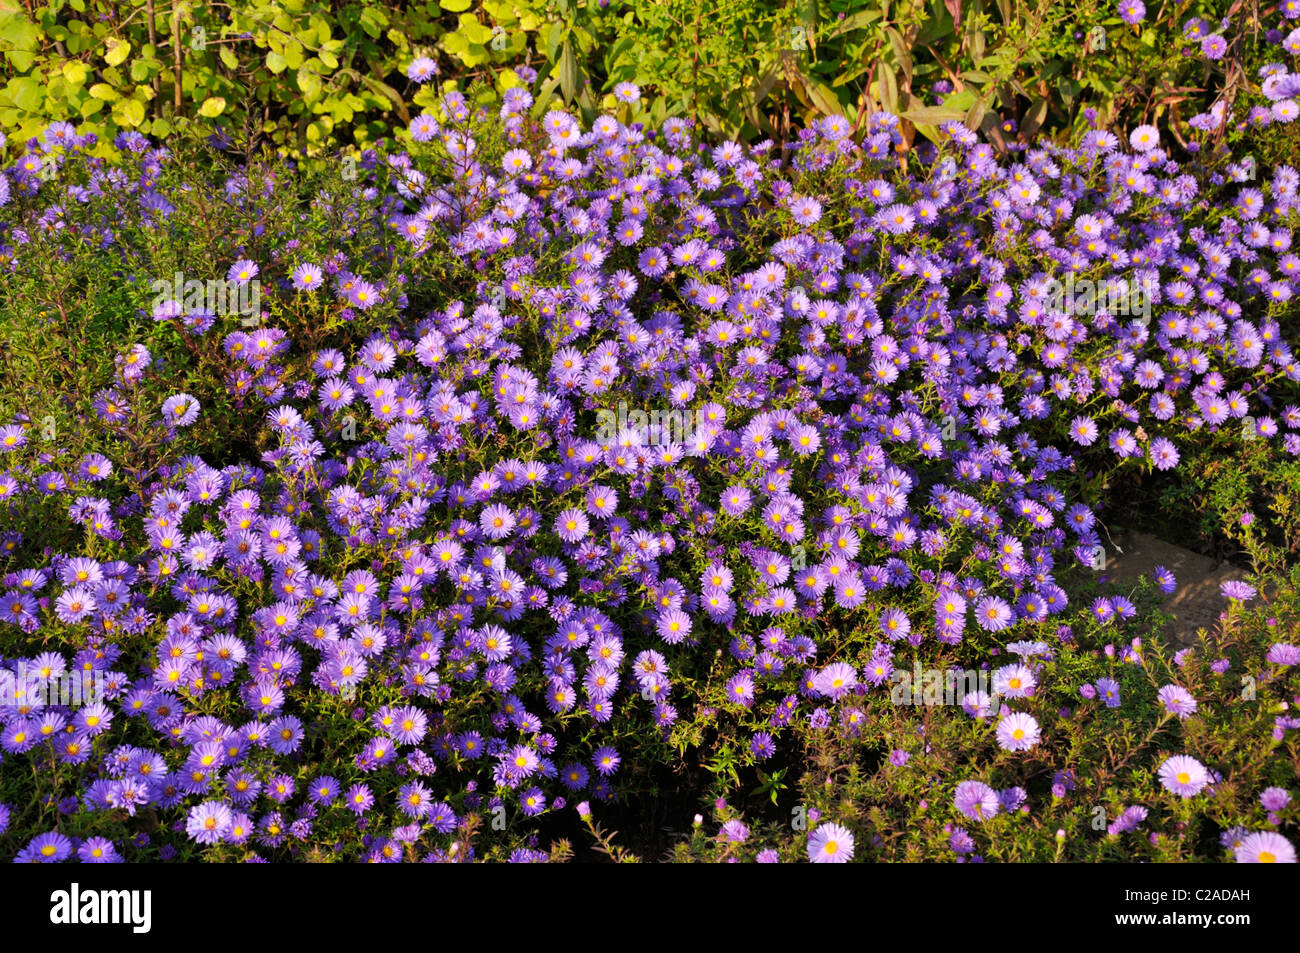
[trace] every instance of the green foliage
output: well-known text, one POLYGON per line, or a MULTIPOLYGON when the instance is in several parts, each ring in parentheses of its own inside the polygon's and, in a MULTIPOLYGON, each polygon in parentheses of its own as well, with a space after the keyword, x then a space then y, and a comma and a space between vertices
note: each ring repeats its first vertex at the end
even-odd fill
MULTIPOLYGON (((1136 618, 1102 628, 1086 609, 1095 584, 1072 580, 1072 612, 1031 632, 1054 650, 1043 671, 1044 691, 1026 704, 1053 743, 1031 754, 1012 756, 997 746, 989 719, 973 720, 957 706, 900 707, 882 691, 863 704, 859 723, 797 729, 803 749, 787 762, 765 763, 753 757, 745 740, 766 724, 771 708, 739 713, 725 705, 725 663, 704 654, 680 672, 681 693, 701 703, 685 713, 667 739, 629 721, 606 740, 639 754, 625 788, 657 810, 660 797, 689 813, 712 800, 714 821, 745 818, 754 833, 744 843, 714 836, 702 821, 664 847, 676 860, 723 859, 770 845, 785 859, 799 859, 816 816, 833 817, 852 827, 861 857, 894 860, 950 859, 951 794, 958 780, 979 779, 999 788, 1024 787, 1035 807, 1032 815, 1004 812, 984 824, 969 824, 977 853, 996 860, 1222 860, 1218 835, 1231 824, 1263 825, 1260 789, 1293 784, 1297 736, 1271 741, 1271 722, 1295 693, 1296 677, 1260 661, 1265 650, 1300 622, 1300 574, 1277 576, 1278 602, 1247 612, 1236 608, 1182 660, 1150 639, 1127 661, 1113 651, 1161 626, 1149 585, 1125 593, 1141 609, 1136 618), (1226 777, 1214 798, 1193 808, 1161 788, 1153 773, 1165 756, 1186 751, 1221 769, 1226 777), (1200 704, 1198 717, 1185 722, 1161 715, 1154 693, 1171 682, 1187 688, 1200 704), (1151 822, 1138 833, 1110 836, 1094 826, 1098 808, 1108 821, 1134 803, 1151 808, 1151 822), (1118 680, 1125 704, 1116 709, 1080 697, 1078 688, 1105 676, 1118 680), (658 776, 651 766, 672 763, 677 774, 658 776), (905 765, 889 760, 895 749, 911 755, 905 765), (1242 678, 1252 679, 1257 691, 1243 695, 1242 678), (1059 782, 1053 772, 1063 764, 1072 772, 1059 782)), ((147 155, 134 158, 141 180, 172 204, 165 226, 143 205, 102 189, 72 203, 43 230, 29 214, 23 269, 0 271, 0 322, 6 328, 0 415, 40 429, 50 417, 63 450, 73 455, 99 450, 97 430, 78 428, 96 392, 114 381, 113 358, 126 342, 141 342, 165 362, 133 392, 133 414, 148 419, 167 395, 181 389, 200 400, 206 423, 166 443, 139 441, 116 454, 123 471, 136 475, 196 452, 217 465, 258 456, 260 420, 224 383, 233 361, 149 315, 152 281, 178 273, 206 276, 245 256, 264 263, 267 317, 290 334, 303 356, 328 345, 348 350, 371 333, 401 319, 390 303, 345 318, 342 305, 291 293, 285 284, 294 262, 276 252, 290 234, 301 260, 323 261, 336 252, 373 268, 366 277, 389 287, 405 282, 413 313, 456 299, 484 300, 491 277, 449 250, 440 231, 424 256, 401 250, 383 214, 355 198, 359 190, 386 189, 395 170, 368 155, 355 182, 326 167, 298 177, 283 163, 235 165, 182 134, 168 143, 179 158, 164 165, 147 155), (103 221, 113 221, 113 242, 102 241, 103 221)), ((1176 492, 1201 503, 1216 525, 1229 526, 1246 511, 1275 511, 1282 542, 1243 531, 1236 536, 1264 568, 1281 569, 1298 536, 1300 468, 1263 441, 1241 442, 1228 430, 1206 438, 1176 492)), ((362 734, 347 704, 331 699, 313 710, 300 787, 318 767, 344 769, 362 734)), ((789 222, 751 211, 735 254, 737 270, 750 266, 789 222)), ((833 617, 807 624, 827 627, 834 660, 866 665, 873 637, 833 617)), ((467 477, 499 457, 524 452, 525 445, 488 430, 467 447, 459 462, 467 477)), ((927 651, 924 667, 979 668, 989 646, 974 641, 927 651)), ((619 861, 633 861, 598 813, 573 832, 575 840, 619 861)), ((508 854, 519 831, 493 834, 472 817, 457 838, 488 858, 508 854)), ((831 164, 800 173, 799 191, 818 195, 844 192, 845 166, 831 164)), ((421 170, 440 180, 456 180, 457 160, 437 141, 418 150, 421 170)), ((533 340, 521 335, 529 362, 549 358, 539 315, 520 299, 533 340)), ((499 131, 474 129, 481 162, 494 167, 507 146, 499 131)), ((24 500, 19 524, 64 527, 66 522, 24 500)), ((96 537, 61 539, 51 532, 41 544, 99 555, 96 537)), ((25 805, 22 828, 42 826, 55 815, 53 803, 25 805)), ((334 568, 346 572, 379 552, 332 552, 334 568)), ((705 549, 685 545, 676 557, 697 573, 709 562, 705 549)), ((372 685, 357 702, 370 711, 399 697, 372 685)), ((1074 475, 1069 489, 1102 493, 1106 476, 1074 475)), ((556 36, 559 62, 583 42, 563 29, 556 36)), ((12 775, 2 799, 20 802, 29 779, 12 775)), ((825 209, 826 220, 841 229, 848 211, 839 202, 825 209)), ((565 267, 558 253, 535 264, 541 277, 565 267)), ((482 718, 480 698, 467 697, 462 718, 482 718)), ((1080 411, 1117 419, 1100 398, 1080 411)), ((1076 359, 1093 366, 1103 355, 1081 347, 1076 359)), ((636 832, 638 852, 655 853, 645 832, 636 832)), ((49 790, 71 789, 56 767, 49 790)), ((356 834, 343 824, 321 843, 356 834)), ((13 197, 20 209, 38 207, 29 194, 13 197)), ((221 847, 209 859, 235 859, 238 851, 221 847)), ((571 848, 561 840, 551 856, 561 860, 571 848)), ((907 607, 914 617, 928 610, 920 601, 907 607)), ((1013 262, 1024 248, 1000 250, 1013 262)), ((229 331, 240 319, 221 315, 229 331)), ((67 830, 83 831, 79 814, 67 830)))
POLYGON ((434 98, 405 77, 404 67, 419 54, 438 57, 449 84, 463 88, 490 77, 477 98, 491 104, 511 85, 529 85, 541 105, 555 98, 580 107, 585 119, 616 108, 622 118, 656 125, 668 115, 691 117, 724 137, 786 137, 813 117, 839 113, 858 126, 874 110, 885 109, 905 117, 905 135, 935 138, 938 123, 955 119, 998 138, 1078 131, 1091 107, 1105 126, 1178 120, 1206 108, 1221 92, 1230 95, 1256 63, 1257 35, 1245 22, 1221 63, 1208 63, 1182 29, 1193 14, 1215 21, 1227 13, 1227 2, 1168 4, 1131 27, 1107 10, 1009 0, 895 0, 864 9, 853 0, 612 2, 603 7, 595 0, 445 0, 405 5, 265 0, 210 6, 185 0, 58 0, 21 6, 14 0, 0 0, 0 50, 12 73, 0 92, 0 125, 27 139, 55 119, 99 135, 102 155, 122 129, 161 136, 197 117, 255 129, 285 154, 316 156, 374 142, 401 129, 434 98), (616 100, 613 88, 623 82, 637 83, 644 95, 634 104, 616 100), (951 88, 939 101, 933 90, 939 80, 951 88))
POLYGON ((436 3, 398 8, 376 3, 326 4, 292 0, 209 5, 196 3, 136 0, 123 4, 91 0, 60 0, 22 8, 7 0, 0 4, 0 46, 14 74, 0 95, 0 124, 24 138, 35 134, 51 120, 67 120, 99 135, 105 153, 116 131, 133 130, 164 137, 187 119, 229 117, 237 126, 251 121, 282 150, 312 154, 330 145, 372 142, 409 118, 410 86, 399 72, 413 56, 413 45, 433 42, 447 32, 436 3))
POLYGON ((807 834, 821 819, 836 819, 854 833, 856 859, 909 862, 955 860, 951 836, 958 825, 970 835, 973 853, 990 860, 1018 862, 1170 862, 1231 860, 1219 837, 1238 825, 1255 830, 1267 820, 1257 795, 1267 787, 1293 785, 1299 752, 1294 734, 1277 741, 1271 729, 1294 692, 1295 676, 1262 660, 1263 652, 1300 626, 1300 569, 1276 578, 1278 599, 1249 610, 1234 607, 1212 634, 1202 630, 1196 644, 1176 657, 1156 640, 1144 640, 1137 661, 1122 662, 1104 646, 1159 624, 1159 616, 1148 609, 1127 633, 1083 627, 1076 629, 1077 649, 1063 649, 1041 674, 1054 687, 1035 698, 1029 711, 1061 733, 1052 750, 1014 756, 997 748, 986 725, 948 704, 923 709, 868 703, 858 737, 841 729, 804 730, 806 766, 795 792, 775 808, 743 793, 714 805, 710 824, 701 821, 670 850, 673 861, 751 860, 760 849, 776 850, 782 862, 804 860, 807 834), (1162 788, 1155 770, 1166 757, 1186 751, 1222 767, 1224 781, 1197 807, 1162 788), (951 819, 954 786, 971 777, 1000 790, 1021 786, 1028 795, 1033 812, 1003 811, 983 822, 951 819), (1183 721, 1164 712, 1155 697, 1160 686, 1180 684, 1199 701, 1196 715, 1183 721), (1122 704, 1115 709, 1080 697, 1078 687, 1109 676, 1119 681, 1122 704), (1135 831, 1111 833, 1106 828, 1134 804, 1146 807, 1150 815, 1135 831), (750 828, 750 836, 740 844, 718 833, 718 825, 739 818, 750 828), (908 752, 905 764, 889 760, 892 751, 908 752))

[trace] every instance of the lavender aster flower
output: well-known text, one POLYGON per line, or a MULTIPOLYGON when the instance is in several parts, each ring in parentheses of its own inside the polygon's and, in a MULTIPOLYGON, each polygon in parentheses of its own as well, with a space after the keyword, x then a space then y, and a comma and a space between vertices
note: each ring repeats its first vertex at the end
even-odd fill
POLYGON ((834 822, 828 822, 820 825, 809 834, 807 847, 809 859, 814 863, 846 863, 854 857, 854 837, 848 829, 834 822))
POLYGON ((982 782, 969 780, 957 785, 954 795, 954 804, 958 811, 973 820, 986 820, 998 813, 999 805, 997 794, 992 788, 982 782))
POLYGON ((1197 794, 1209 783, 1209 776, 1204 766, 1190 756, 1178 755, 1167 759, 1160 765, 1158 773, 1164 788, 1186 799, 1197 794))
POLYGON ((1257 832, 1246 835, 1234 851, 1237 863, 1297 863, 1297 856, 1294 846, 1285 838, 1274 832, 1257 832))

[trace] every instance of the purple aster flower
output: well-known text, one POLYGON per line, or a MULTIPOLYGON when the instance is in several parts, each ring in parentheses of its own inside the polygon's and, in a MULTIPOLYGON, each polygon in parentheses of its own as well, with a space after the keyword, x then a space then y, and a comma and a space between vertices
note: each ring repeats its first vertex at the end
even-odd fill
POLYGON ((721 502, 722 507, 730 516, 739 516, 746 512, 750 506, 751 496, 750 491, 743 486, 734 485, 723 491, 721 502))
POLYGON ((1136 829, 1139 824, 1147 818, 1149 812, 1144 806, 1134 805, 1125 808, 1118 818, 1107 827, 1107 833, 1113 836, 1136 829))
POLYGON ((725 840, 736 843, 744 843, 748 838, 750 833, 749 829, 743 822, 738 819, 732 819, 725 822, 722 826, 720 833, 725 840))
POLYGON ((741 672, 731 677, 726 684, 726 695, 729 700, 747 708, 751 705, 754 699, 754 684, 752 675, 747 672, 741 672))
POLYGON ((1238 863, 1297 863, 1297 855, 1294 846, 1285 838, 1279 834, 1265 831, 1247 834, 1234 849, 1235 858, 1238 863))
POLYGON ((954 795, 954 806, 964 815, 974 820, 983 821, 997 814, 1000 806, 997 794, 993 789, 983 782, 968 780, 957 785, 954 795))
POLYGON ((1099 678, 1096 682, 1096 692, 1103 700, 1108 708, 1120 707, 1121 703, 1119 683, 1115 680, 1110 678, 1099 678))
POLYGON ((331 776, 320 776, 311 782, 309 790, 309 797, 312 803, 320 805, 329 805, 338 797, 340 790, 339 782, 331 776))
POLYGON ((1003 600, 993 596, 987 596, 978 601, 975 606, 975 615, 976 621, 985 631, 996 632, 1003 630, 1012 624, 1013 614, 1011 607, 1003 600))
POLYGON ((229 831, 232 820, 232 812, 223 802, 208 800, 192 808, 187 816, 186 825, 187 835, 198 843, 208 845, 219 843, 229 831))
POLYGON ((973 718, 980 719, 991 716, 994 712, 994 698, 988 693, 981 690, 965 693, 962 702, 962 707, 966 714, 973 718))
POLYGON ((590 527, 587 517, 581 510, 574 508, 564 509, 555 519, 555 530, 562 540, 568 543, 577 543, 587 535, 590 527))
POLYGON ((183 427, 191 425, 197 420, 200 408, 197 400, 189 394, 181 393, 168 398, 162 406, 163 419, 169 427, 183 427))
POLYGON ((123 859, 117 852, 114 844, 108 839, 98 836, 89 838, 81 843, 77 850, 79 859, 84 863, 122 863, 123 859))
POLYGON ((852 691, 859 684, 856 670, 853 666, 843 662, 837 662, 828 666, 820 672, 815 680, 816 687, 819 692, 833 700, 837 700, 852 691))
POLYGON ((771 757, 775 754, 776 749, 774 741, 772 737, 769 733, 760 731, 755 733, 751 740, 750 748, 755 757, 760 759, 765 760, 771 757))
POLYGON ((1162 687, 1159 691, 1157 697, 1167 712, 1177 716, 1181 719, 1185 719, 1197 711, 1197 703, 1194 697, 1185 689, 1180 686, 1170 684, 1162 687))
MULTIPOLYGON (((429 142, 436 138, 442 129, 436 117, 426 112, 419 115, 412 120, 409 127, 410 135, 415 142, 429 142)), ((423 223, 419 218, 413 218, 408 222, 417 228, 417 235, 421 234, 423 223)))
POLYGON ((1194 759, 1185 755, 1176 755, 1165 760, 1157 770, 1163 785, 1167 790, 1184 798, 1192 797, 1201 791, 1209 782, 1209 776, 1204 766, 1194 759))
POLYGON ((807 848, 809 858, 812 863, 846 863, 854 857, 854 839, 852 833, 846 828, 836 823, 829 822, 820 825, 809 834, 807 848))
POLYGON ((346 796, 346 802, 350 810, 358 816, 365 814, 374 803, 374 797, 368 786, 362 782, 350 786, 346 796))
POLYGON ((251 260, 241 260, 234 263, 227 272, 227 280, 242 285, 246 284, 257 276, 259 272, 259 266, 251 260))
POLYGON ((406 74, 409 79, 418 83, 423 83, 438 75, 440 69, 434 59, 427 57, 418 57, 413 59, 406 69, 406 74))
POLYGON ((1090 446, 1096 439, 1099 432, 1096 424, 1090 417, 1078 416, 1073 419, 1070 424, 1070 432, 1072 440, 1082 446, 1090 446))
POLYGON ((1265 656, 1265 660, 1273 664, 1284 666, 1290 666, 1300 664, 1300 647, 1284 643, 1274 643, 1265 656))
POLYGON ((19 852, 16 860, 20 862, 53 863, 63 862, 72 852, 72 843, 70 839, 58 832, 52 832, 39 835, 32 839, 23 850, 19 852))
POLYGON ((322 270, 319 266, 309 263, 304 263, 297 266, 292 273, 292 287, 296 290, 314 290, 323 285, 323 277, 322 270))
POLYGON ((618 751, 609 745, 596 749, 592 756, 593 765, 601 776, 606 777, 610 776, 618 770, 621 760, 618 751))
POLYGON ((1278 787, 1269 787, 1262 792, 1259 799, 1261 804, 1270 812, 1282 811, 1291 801, 1291 796, 1285 789, 1278 787))
POLYGON ((692 624, 690 616, 681 610, 671 608, 657 615, 656 629, 661 638, 669 644, 675 644, 684 640, 690 633, 692 629, 692 624))
POLYGON ((1007 751, 1021 751, 1028 750, 1037 744, 1040 739, 1039 726, 1036 720, 1027 713, 1015 712, 1002 719, 997 728, 997 735, 1000 746, 1007 751))
POLYGON ((1177 466, 1180 456, 1177 450, 1170 441, 1162 437, 1156 437, 1149 445, 1149 454, 1153 465, 1160 470, 1168 470, 1177 466))
POLYGON ((1228 599, 1244 602, 1249 601, 1257 595, 1257 590, 1247 582, 1236 580, 1221 583, 1221 594, 1228 599))
POLYGON ((997 695, 1008 698, 1023 698, 1032 695, 1037 684, 1037 680, 1032 670, 1023 664, 1018 663, 1002 667, 994 671, 992 681, 993 690, 997 695))

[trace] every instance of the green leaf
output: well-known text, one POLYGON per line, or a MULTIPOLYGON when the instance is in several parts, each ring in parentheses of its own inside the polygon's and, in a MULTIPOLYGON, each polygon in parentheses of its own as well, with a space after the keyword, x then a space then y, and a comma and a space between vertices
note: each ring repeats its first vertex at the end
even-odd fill
POLYGON ((864 62, 856 65, 833 79, 831 83, 832 88, 837 88, 845 85, 858 78, 868 71, 870 64, 864 62))
POLYGON ((851 32, 865 28, 875 21, 880 19, 883 14, 883 10, 868 10, 852 14, 839 21, 835 28, 827 35, 826 39, 833 39, 851 32))
POLYGON ((266 57, 266 64, 269 70, 274 74, 278 74, 284 71, 287 66, 287 62, 283 54, 273 51, 269 51, 266 57))
POLYGON ((960 92, 945 96, 942 108, 949 110, 965 112, 974 104, 978 97, 976 91, 969 89, 965 89, 960 92))
POLYGON ((964 124, 969 130, 974 131, 978 130, 987 110, 987 94, 981 96, 973 103, 968 111, 964 120, 964 124))
POLYGON ((119 93, 115 88, 108 84, 104 83, 96 83, 90 87, 89 92, 90 96, 100 100, 111 102, 115 101, 121 98, 119 93))
POLYGON ((390 86, 367 75, 362 75, 362 82, 374 92, 386 98, 391 101, 395 109, 404 122, 410 122, 410 117, 404 101, 399 93, 390 86))
POLYGON ((103 58, 110 66, 118 66, 127 59, 132 48, 130 42, 115 37, 111 37, 106 40, 106 51, 103 58))
POLYGON ((75 60, 71 60, 63 63, 61 70, 64 77, 73 87, 82 85, 85 81, 88 71, 86 64, 75 60))
POLYGON ((469 10, 472 4, 471 0, 439 0, 439 6, 443 9, 448 11, 457 13, 469 10))
POLYGON ((466 37, 461 32, 453 32, 446 34, 443 38, 443 46, 446 51, 458 57, 464 57, 468 50, 470 45, 466 37))
POLYGON ((546 45, 547 61, 551 63, 555 63, 557 59, 557 55, 563 35, 563 25, 557 21, 549 27, 546 34, 546 45))
POLYGON ((198 111, 200 115, 209 118, 214 118, 220 115, 224 111, 226 104, 225 98, 220 96, 214 96, 206 99, 198 111))
POLYGON ((550 100, 558 86, 559 80, 557 76, 551 76, 542 83, 535 101, 532 112, 533 118, 540 118, 550 105, 550 100))
POLYGON ((838 115, 842 113, 842 108, 833 90, 825 84, 816 81, 805 75, 800 75, 806 93, 818 111, 825 115, 838 115))
POLYGON ((318 96, 322 88, 322 86, 319 76, 310 70, 302 69, 297 72, 296 77, 296 82, 298 87, 306 97, 313 98, 318 96))
POLYGON ((965 120, 965 111, 950 109, 946 107, 915 107, 908 109, 902 116, 917 125, 927 124, 936 126, 945 122, 965 120))
POLYGON ((43 84, 35 78, 28 76, 11 79, 6 88, 8 97, 15 106, 22 110, 29 112, 38 112, 43 105, 45 92, 43 84))
POLYGON ((0 20, 0 40, 5 46, 5 56, 18 72, 26 72, 30 70, 40 46, 41 31, 38 25, 20 14, 13 13, 0 20))
POLYGON ((879 77, 878 82, 879 97, 883 109, 889 113, 898 114, 899 110, 899 93, 896 80, 892 70, 881 61, 878 68, 879 77))
POLYGON ((902 70, 904 80, 910 85, 912 77, 912 57, 903 38, 892 25, 885 30, 898 63, 902 70))
POLYGON ((365 6, 358 22, 366 34, 375 39, 380 37, 384 29, 388 24, 388 18, 380 8, 373 6, 365 6))
POLYGON ((982 5, 977 3, 975 7, 975 14, 967 19, 965 34, 965 40, 969 58, 978 65, 984 55, 986 44, 985 34, 980 27, 978 14, 982 5))
POLYGON ((1022 134, 1027 138, 1032 137, 1042 125, 1046 118, 1049 104, 1045 97, 1036 97, 1025 114, 1021 127, 1022 134))
POLYGON ((942 142, 943 136, 935 125, 921 122, 923 123, 913 123, 916 131, 920 133, 926 138, 933 142, 938 143, 942 142))
POLYGON ((459 32, 464 35, 468 42, 473 45, 486 46, 491 38, 491 30, 480 22, 473 14, 465 13, 459 17, 459 32))
POLYGON ((141 101, 137 99, 128 99, 121 102, 121 113, 122 117, 126 123, 133 127, 137 126, 144 120, 145 114, 145 104, 141 101))
POLYGON ((326 100, 325 105, 326 110, 336 123, 346 123, 352 120, 354 113, 345 100, 334 98, 326 100))
POLYGON ((317 40, 315 45, 322 47, 331 40, 331 29, 330 22, 323 17, 313 15, 311 21, 315 28, 317 40))
POLYGON ((579 68, 569 40, 565 38, 559 63, 559 77, 562 94, 566 102, 572 102, 576 94, 579 81, 579 68))
POLYGON ((747 94, 745 101, 747 106, 752 108, 757 106, 767 99, 779 78, 779 69, 774 63, 759 79, 757 83, 747 94))
MULTIPOLYGON (((949 37, 954 36, 960 28, 960 19, 955 19, 950 16, 944 16, 941 11, 930 17, 914 38, 914 49, 918 46, 934 46, 949 37)), ((945 6, 949 6, 950 0, 945 0, 945 6)))

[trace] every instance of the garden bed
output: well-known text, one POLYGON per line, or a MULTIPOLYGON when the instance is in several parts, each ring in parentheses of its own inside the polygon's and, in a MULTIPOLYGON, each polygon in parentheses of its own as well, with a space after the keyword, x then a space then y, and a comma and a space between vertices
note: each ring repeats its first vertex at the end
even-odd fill
MULTIPOLYGON (((514 84, 488 110, 417 58, 408 68, 421 108, 398 137, 337 165, 296 164, 227 135, 99 138, 60 121, 8 150, 0 185, 0 455, 0 857, 27 861, 691 861, 1295 861, 1300 601, 1294 468, 1300 449, 1298 169, 1229 150, 1230 107, 1214 105, 1179 127, 1090 128, 1068 144, 981 135, 952 117, 910 120, 885 110, 816 117, 778 144, 708 135, 681 117, 645 126, 623 109, 585 115, 514 84), (1244 554, 1230 565, 1119 525, 1159 493, 1161 514, 1244 554)), ((1268 41, 1249 122, 1291 135, 1300 94, 1300 29, 1268 41)), ((640 103, 636 84, 619 82, 615 103, 640 103)))

